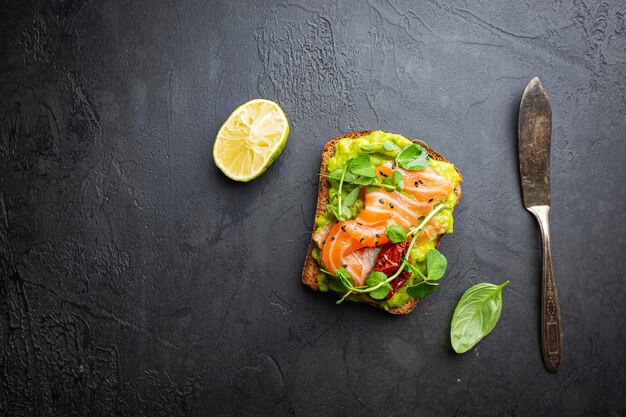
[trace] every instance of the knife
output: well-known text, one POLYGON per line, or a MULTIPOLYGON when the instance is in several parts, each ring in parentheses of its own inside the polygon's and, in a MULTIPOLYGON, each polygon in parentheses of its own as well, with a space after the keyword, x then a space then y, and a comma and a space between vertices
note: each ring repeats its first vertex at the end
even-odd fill
POLYGON ((555 276, 553 267, 548 216, 550 205, 550 153, 551 131, 551 108, 548 96, 539 79, 535 77, 527 86, 521 100, 518 123, 519 153, 519 159, 523 200, 525 207, 534 215, 540 226, 542 241, 542 294, 541 317, 541 332, 543 359, 547 370, 551 372, 557 372, 562 362, 563 351, 562 332, 559 301, 555 276))

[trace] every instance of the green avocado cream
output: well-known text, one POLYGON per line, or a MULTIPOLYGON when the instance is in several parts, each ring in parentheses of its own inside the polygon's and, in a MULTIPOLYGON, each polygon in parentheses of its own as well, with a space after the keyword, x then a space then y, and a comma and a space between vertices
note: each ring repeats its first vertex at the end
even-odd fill
MULTIPOLYGON (((327 166, 328 174, 344 167, 349 160, 363 154, 369 155, 373 165, 379 166, 390 160, 394 160, 401 149, 412 143, 409 139, 397 134, 375 131, 367 135, 356 138, 345 138, 338 141, 335 147, 335 155, 328 160, 327 166), (382 146, 386 142, 393 142, 397 147, 389 146, 382 146)), ((413 284, 416 279, 412 274, 408 284, 397 290, 389 300, 377 301, 365 294, 354 294, 348 297, 349 300, 358 301, 375 302, 386 310, 404 305, 412 298, 406 293, 406 287, 413 284)), ((445 233, 453 233, 453 211, 457 198, 452 191, 443 201, 444 208, 434 216, 439 224, 445 225, 445 233)), ((453 183, 455 187, 460 183, 460 177, 453 164, 430 159, 430 166, 453 183)), ((424 272, 426 255, 428 251, 434 248, 434 240, 415 246, 411 252, 410 256, 415 266, 424 272)), ((338 221, 332 211, 328 210, 315 219, 316 231, 326 225, 338 221)), ((339 182, 330 178, 329 204, 337 204, 339 182)), ((317 276, 318 288, 322 291, 330 291, 325 274, 321 273, 317 276)), ((352 218, 356 217, 363 208, 363 201, 360 197, 351 208, 352 218)), ((319 250, 316 246, 313 251, 313 257, 320 265, 319 250)), ((347 196, 347 191, 342 190, 343 198, 347 196)))

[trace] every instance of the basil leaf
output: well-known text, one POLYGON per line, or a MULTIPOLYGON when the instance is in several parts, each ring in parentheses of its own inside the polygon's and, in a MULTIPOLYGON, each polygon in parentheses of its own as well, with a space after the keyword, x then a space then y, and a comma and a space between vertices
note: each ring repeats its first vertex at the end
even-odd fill
POLYGON ((435 249, 431 249, 427 254, 427 275, 429 280, 435 281, 440 279, 444 274, 447 268, 447 259, 439 251, 435 249))
POLYGON ((350 160, 348 166, 351 173, 355 175, 359 175, 369 177, 374 177, 375 173, 374 168, 368 155, 361 155, 357 157, 350 160))
POLYGON ((422 170, 429 166, 429 158, 427 152, 420 146, 414 143, 403 148, 401 152, 397 155, 396 160, 397 165, 408 170, 422 170))
POLYGON ((385 283, 380 287, 375 290, 370 292, 369 295, 373 298, 377 300, 381 300, 385 298, 391 289, 391 287, 389 283, 385 283))
POLYGON ((343 206, 342 211, 347 210, 349 213, 351 205, 354 205, 358 198, 359 197, 360 189, 359 187, 356 187, 345 197, 342 203, 343 206))
POLYGON ((382 179, 382 184, 389 185, 394 185, 391 177, 384 177, 383 181, 382 179))
POLYGON ((396 150, 400 148, 393 142, 394 141, 388 140, 384 142, 382 146, 384 150, 390 152, 396 150))
POLYGON ((404 187, 404 183, 403 176, 401 172, 395 169, 392 175, 392 183, 396 188, 398 191, 402 191, 404 187))
POLYGON ((455 309, 451 323, 451 329, 450 334, 452 347, 458 353, 463 353, 469 350, 492 331, 498 322, 501 314, 502 306, 502 289, 510 282, 508 281, 499 286, 493 284, 485 283, 478 284, 471 287, 463 294, 455 309))
POLYGON ((366 153, 371 153, 375 151, 375 149, 373 146, 369 145, 363 145, 361 146, 360 147, 360 151, 366 153))
POLYGON ((411 297, 421 299, 435 292, 439 287, 439 283, 432 283, 428 281, 423 281, 418 284, 414 286, 407 287, 407 292, 411 297))
POLYGON ((388 225, 386 228, 386 233, 390 241, 394 243, 398 243, 406 241, 408 237, 406 230, 402 227, 398 225, 388 225))

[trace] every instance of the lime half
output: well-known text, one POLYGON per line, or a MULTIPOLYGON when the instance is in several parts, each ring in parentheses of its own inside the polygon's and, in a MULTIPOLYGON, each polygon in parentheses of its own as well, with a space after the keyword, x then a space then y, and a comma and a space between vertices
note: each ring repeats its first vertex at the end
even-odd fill
POLYGON ((281 153, 287 141, 289 130, 289 125, 283 110, 273 101, 261 99, 256 99, 243 104, 234 111, 224 123, 217 134, 213 149, 213 156, 215 163, 224 174, 233 180, 246 182, 256 178, 266 170, 281 153))

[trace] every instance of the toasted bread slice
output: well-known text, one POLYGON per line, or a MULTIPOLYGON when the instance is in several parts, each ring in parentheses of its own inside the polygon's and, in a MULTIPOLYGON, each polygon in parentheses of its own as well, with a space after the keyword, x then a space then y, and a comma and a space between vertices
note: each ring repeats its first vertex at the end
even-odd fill
MULTIPOLYGON (((335 145, 340 139, 347 138, 358 138, 374 132, 370 130, 359 130, 346 133, 331 140, 326 144, 322 152, 317 205, 315 216, 320 216, 326 212, 326 206, 329 200, 328 196, 330 188, 329 182, 325 176, 327 173, 327 166, 328 160, 335 154, 335 145)), ((312 258, 312 253, 315 243, 312 239, 306 256, 302 274, 302 282, 313 290, 318 291, 317 275, 321 272, 317 262, 312 258)), ((401 315, 407 314, 415 308, 418 300, 413 298, 402 306, 387 310, 390 314, 401 315)), ((445 162, 449 162, 446 158, 432 149, 427 148, 431 159, 437 160, 445 162)), ((461 195, 461 188, 459 184, 454 190, 457 197, 457 205, 461 195)), ((368 304, 381 308, 378 304, 373 302, 368 304)), ((437 248, 441 235, 434 244, 437 248)), ((312 231, 315 232, 315 225, 312 231)), ((457 168, 459 175, 461 175, 457 168)))

